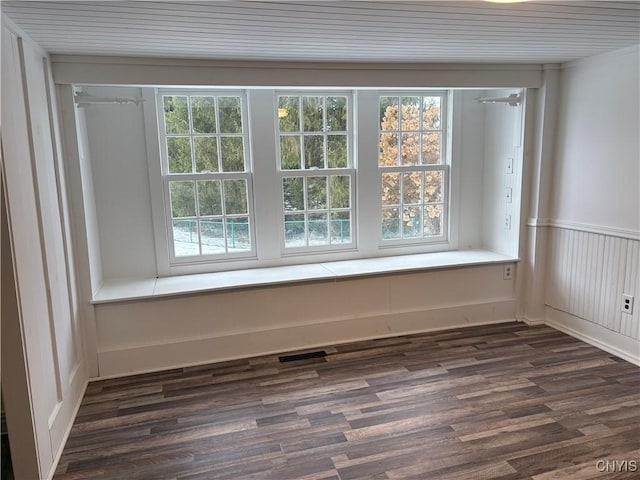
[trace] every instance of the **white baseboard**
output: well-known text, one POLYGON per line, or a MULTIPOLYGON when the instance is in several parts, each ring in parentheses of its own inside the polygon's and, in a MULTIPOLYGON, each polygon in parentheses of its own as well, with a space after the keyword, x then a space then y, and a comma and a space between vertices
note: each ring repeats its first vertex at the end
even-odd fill
POLYGON ((511 300, 484 303, 357 318, 343 319, 311 324, 288 326, 264 330, 159 344, 127 347, 98 352, 101 379, 187 366, 225 361, 319 347, 349 342, 470 326, 514 321, 515 302, 511 300))
POLYGON ((66 444, 74 424, 88 385, 88 381, 86 376, 80 389, 79 395, 77 395, 76 401, 72 409, 72 414, 63 434, 63 438, 60 444, 53 460, 52 466, 47 476, 47 480, 52 480, 61 458, 66 444))
POLYGON ((599 325, 559 310, 547 306, 545 310, 546 314, 546 318, 545 323, 554 328, 610 353, 634 364, 640 366, 640 341, 620 334, 605 328, 599 325))
POLYGON ((547 319, 543 318, 533 318, 522 316, 518 316, 516 317, 517 321, 518 321, 522 322, 530 326, 541 325, 545 324, 547 319))

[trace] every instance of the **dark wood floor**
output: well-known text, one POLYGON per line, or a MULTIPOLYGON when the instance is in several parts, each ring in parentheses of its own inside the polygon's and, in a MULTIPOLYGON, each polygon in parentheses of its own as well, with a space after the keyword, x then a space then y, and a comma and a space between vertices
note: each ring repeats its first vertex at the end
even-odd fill
POLYGON ((600 460, 636 461, 640 469, 640 368, 545 326, 533 327, 513 323, 354 343, 327 348, 328 357, 280 364, 276 355, 90 383, 54 479, 170 480, 223 479, 323 480, 388 479, 501 479, 640 478, 632 464, 596 463, 600 460))

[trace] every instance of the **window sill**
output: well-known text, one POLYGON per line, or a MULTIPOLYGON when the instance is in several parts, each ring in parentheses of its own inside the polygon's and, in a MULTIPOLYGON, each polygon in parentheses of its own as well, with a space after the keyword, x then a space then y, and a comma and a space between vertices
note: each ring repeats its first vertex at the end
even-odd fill
POLYGON ((390 274, 481 265, 510 263, 517 262, 517 258, 483 250, 469 250, 383 257, 301 265, 263 268, 201 274, 185 275, 159 278, 107 280, 93 297, 92 304, 101 304, 189 294, 286 284, 293 284, 312 281, 331 281, 383 274, 390 274))

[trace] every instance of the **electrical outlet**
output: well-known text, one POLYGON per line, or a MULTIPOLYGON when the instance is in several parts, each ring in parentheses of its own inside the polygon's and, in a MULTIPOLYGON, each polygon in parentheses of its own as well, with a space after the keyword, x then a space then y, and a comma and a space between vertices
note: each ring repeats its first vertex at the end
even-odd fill
POLYGON ((634 296, 626 294, 622 294, 622 307, 621 309, 623 313, 630 314, 630 316, 633 312, 634 300, 634 296))
POLYGON ((508 187, 505 187, 504 194, 504 202, 507 203, 512 203, 512 188, 508 187))
POLYGON ((511 228, 511 215, 506 215, 504 216, 503 225, 505 230, 510 230, 511 228))
POLYGON ((513 174, 514 163, 514 159, 512 158, 507 158, 506 163, 506 173, 509 174, 513 174))
POLYGON ((505 266, 504 264, 503 279, 506 280, 511 280, 513 276, 513 265, 510 265, 506 264, 505 266))

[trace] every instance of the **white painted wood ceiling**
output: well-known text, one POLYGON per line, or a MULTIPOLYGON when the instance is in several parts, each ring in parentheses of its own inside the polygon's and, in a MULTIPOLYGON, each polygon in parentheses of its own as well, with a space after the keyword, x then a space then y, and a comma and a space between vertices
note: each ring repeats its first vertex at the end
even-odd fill
POLYGON ((50 53, 253 60, 387 62, 486 62, 556 63, 607 52, 640 43, 640 0, 615 2, 593 1, 556 1, 497 4, 480 1, 329 1, 322 2, 212 1, 187 2, 115 1, 108 2, 2 1, 2 11, 50 53))

